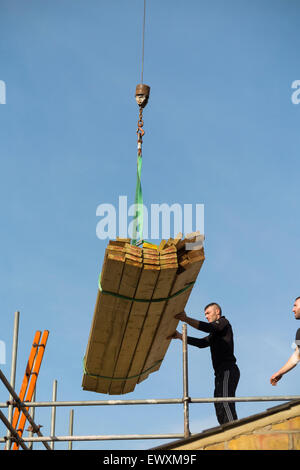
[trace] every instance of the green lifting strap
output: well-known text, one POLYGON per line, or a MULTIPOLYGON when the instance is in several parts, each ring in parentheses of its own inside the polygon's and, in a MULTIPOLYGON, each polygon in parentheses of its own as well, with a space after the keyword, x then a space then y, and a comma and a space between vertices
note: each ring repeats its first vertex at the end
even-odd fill
POLYGON ((135 204, 135 216, 133 226, 132 244, 137 246, 138 240, 142 240, 143 234, 143 199, 141 181, 142 159, 142 153, 138 153, 137 158, 137 181, 136 185, 135 204))
POLYGON ((188 283, 186 286, 175 293, 170 295, 170 296, 164 298, 150 299, 144 299, 134 298, 119 294, 108 291, 103 290, 101 284, 101 274, 99 275, 98 286, 101 293, 125 300, 127 300, 135 302, 144 302, 148 303, 157 302, 162 302, 167 301, 179 295, 187 290, 192 287, 195 283, 195 281, 188 283))
POLYGON ((83 359, 83 366, 84 374, 91 377, 104 379, 115 380, 121 380, 121 381, 133 379, 138 378, 146 374, 160 364, 161 364, 162 360, 160 360, 156 362, 150 367, 146 370, 138 374, 132 376, 124 377, 114 377, 104 376, 96 374, 89 373, 86 368, 85 360, 85 356, 83 359))

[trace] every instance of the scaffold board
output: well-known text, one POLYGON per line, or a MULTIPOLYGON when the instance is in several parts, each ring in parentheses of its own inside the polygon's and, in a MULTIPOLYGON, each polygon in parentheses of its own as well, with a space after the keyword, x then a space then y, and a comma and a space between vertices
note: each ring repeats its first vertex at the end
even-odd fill
POLYGON ((119 239, 110 241, 106 249, 102 268, 94 313, 84 361, 84 371, 82 383, 83 389, 105 394, 116 395, 132 392, 137 384, 146 379, 150 373, 158 370, 166 354, 171 340, 166 338, 176 330, 179 321, 173 317, 183 311, 185 307, 204 261, 203 237, 197 231, 183 238, 181 236, 161 242, 159 246, 146 243, 141 247, 130 245, 131 239, 119 239))

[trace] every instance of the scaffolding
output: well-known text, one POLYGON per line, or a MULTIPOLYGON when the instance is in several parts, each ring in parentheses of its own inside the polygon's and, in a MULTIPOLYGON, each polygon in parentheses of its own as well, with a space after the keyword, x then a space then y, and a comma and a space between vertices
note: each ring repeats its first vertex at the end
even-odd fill
POLYGON ((68 450, 72 450, 72 442, 125 440, 180 439, 194 436, 190 431, 189 404, 225 402, 279 402, 300 400, 300 396, 295 395, 291 396, 264 396, 205 398, 193 398, 189 397, 188 381, 187 325, 183 323, 182 328, 183 339, 182 346, 183 398, 156 399, 110 400, 70 401, 57 401, 57 380, 53 381, 52 401, 33 401, 27 402, 20 399, 14 388, 15 384, 19 322, 19 311, 15 315, 12 351, 11 376, 9 381, 0 369, 0 380, 9 392, 9 401, 0 403, 0 408, 9 410, 7 418, 0 409, 0 418, 7 429, 7 435, 0 439, 0 443, 5 443, 6 450, 11 449, 11 443, 14 442, 24 450, 33 450, 33 443, 42 443, 46 450, 54 450, 54 442, 68 442, 68 450), (148 405, 183 405, 183 432, 168 434, 92 435, 73 435, 74 415, 74 410, 70 409, 69 422, 69 435, 55 436, 56 414, 57 407, 105 406, 148 405), (35 410, 42 407, 47 407, 51 408, 50 436, 44 436, 40 430, 40 425, 35 424, 35 410), (12 424, 13 411, 15 407, 24 413, 30 425, 28 437, 20 436, 12 424), (30 412, 26 410, 30 407, 30 412), (36 438, 32 434, 37 434, 36 438))

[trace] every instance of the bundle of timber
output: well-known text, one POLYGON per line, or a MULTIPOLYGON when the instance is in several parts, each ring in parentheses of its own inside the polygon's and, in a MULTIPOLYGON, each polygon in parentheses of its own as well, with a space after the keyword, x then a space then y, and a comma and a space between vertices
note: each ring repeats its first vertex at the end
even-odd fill
POLYGON ((199 232, 194 232, 183 239, 180 233, 176 238, 161 242, 159 246, 146 243, 141 247, 133 246, 130 239, 119 239, 110 241, 106 249, 102 270, 99 280, 99 287, 93 319, 84 362, 83 389, 113 395, 124 394, 133 391, 136 385, 147 378, 149 374, 159 369, 171 341, 166 338, 175 331, 178 323, 174 316, 184 310, 192 289, 204 260, 203 237, 199 232))

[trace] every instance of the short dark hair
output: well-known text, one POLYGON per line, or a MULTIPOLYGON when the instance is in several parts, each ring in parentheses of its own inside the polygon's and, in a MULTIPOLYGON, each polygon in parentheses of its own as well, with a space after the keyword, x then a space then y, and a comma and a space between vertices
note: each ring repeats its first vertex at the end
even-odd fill
POLYGON ((296 298, 295 301, 299 300, 300 298, 300 296, 296 298))
POLYGON ((210 303, 207 305, 206 306, 204 309, 205 312, 206 310, 206 309, 212 306, 216 306, 219 310, 221 316, 222 314, 222 310, 219 304, 215 302, 211 302, 213 303, 210 303))

